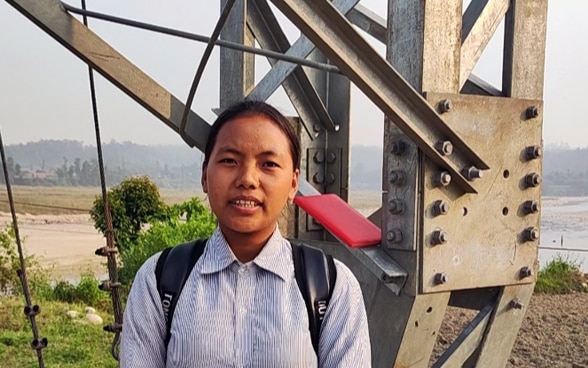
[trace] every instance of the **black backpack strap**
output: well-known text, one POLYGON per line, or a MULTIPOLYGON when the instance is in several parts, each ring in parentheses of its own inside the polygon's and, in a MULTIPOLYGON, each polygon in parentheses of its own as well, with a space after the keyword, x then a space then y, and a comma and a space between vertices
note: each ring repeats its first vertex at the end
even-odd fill
POLYGON ((171 326, 176 305, 184 285, 194 266, 202 254, 206 245, 207 239, 200 239, 165 249, 161 254, 157 262, 155 271, 157 283, 157 288, 160 296, 166 324, 166 332, 165 343, 166 349, 171 337, 171 326))
POLYGON ((309 328, 311 336, 311 340, 315 351, 318 355, 318 346, 321 326, 332 294, 336 279, 336 269, 332 256, 326 254, 320 249, 303 244, 298 244, 292 243, 293 256, 295 275, 296 280, 306 304, 309 318, 309 328))

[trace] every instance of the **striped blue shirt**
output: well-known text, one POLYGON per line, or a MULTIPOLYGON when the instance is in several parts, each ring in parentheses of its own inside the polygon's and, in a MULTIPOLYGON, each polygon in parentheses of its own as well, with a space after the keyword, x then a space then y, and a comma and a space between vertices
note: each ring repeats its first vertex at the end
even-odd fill
POLYGON ((167 351, 164 344, 165 324, 161 302, 156 286, 155 267, 159 254, 152 256, 138 271, 126 305, 120 359, 120 368, 265 367, 371 367, 371 360, 368 327, 364 303, 358 282, 347 267, 335 259, 338 276, 322 326, 317 357, 311 342, 307 309, 295 278, 291 247, 277 229, 257 257, 246 264, 238 262, 218 228, 208 242, 203 254, 194 267, 178 300, 171 328, 172 335, 167 351))

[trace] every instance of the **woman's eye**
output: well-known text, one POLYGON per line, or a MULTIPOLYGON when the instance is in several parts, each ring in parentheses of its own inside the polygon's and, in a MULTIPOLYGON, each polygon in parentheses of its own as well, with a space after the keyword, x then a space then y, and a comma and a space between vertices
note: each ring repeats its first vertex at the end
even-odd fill
POLYGON ((274 162, 269 161, 265 163, 264 162, 264 167, 279 167, 279 165, 278 164, 274 162))

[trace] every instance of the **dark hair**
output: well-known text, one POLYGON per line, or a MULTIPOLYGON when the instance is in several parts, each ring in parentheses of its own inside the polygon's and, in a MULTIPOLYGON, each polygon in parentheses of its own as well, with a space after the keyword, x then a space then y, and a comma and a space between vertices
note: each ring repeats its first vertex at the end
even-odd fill
POLYGON ((226 123, 239 117, 254 115, 264 115, 272 121, 283 131, 290 143, 290 150, 294 169, 299 169, 301 152, 300 141, 290 121, 274 107, 262 101, 246 100, 235 103, 230 106, 219 115, 213 124, 209 133, 204 153, 204 166, 206 166, 216 142, 217 137, 219 132, 226 123))

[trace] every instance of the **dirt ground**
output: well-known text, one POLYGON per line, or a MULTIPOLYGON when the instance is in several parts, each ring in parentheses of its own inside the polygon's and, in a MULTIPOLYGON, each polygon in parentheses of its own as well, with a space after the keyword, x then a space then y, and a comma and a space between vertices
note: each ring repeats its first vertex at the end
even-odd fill
MULTIPOLYGON (((577 293, 566 295, 553 295, 537 294, 533 296, 510 358, 506 367, 551 367, 588 368, 588 293, 577 293)), ((94 250, 105 245, 105 241, 101 234, 95 229, 88 215, 18 215, 20 234, 25 238, 24 245, 26 253, 38 256, 43 266, 52 268, 53 278, 75 280, 83 271, 90 271, 97 275, 103 275, 107 273, 103 258, 94 255, 94 250)), ((474 312, 450 307, 440 332, 436 350, 437 355, 447 348, 463 328, 474 316, 474 312)), ((0 213, 0 226, 11 221, 10 214, 0 213)))

